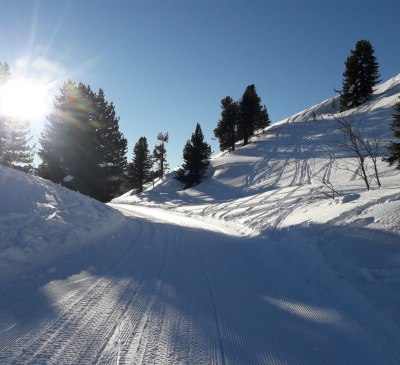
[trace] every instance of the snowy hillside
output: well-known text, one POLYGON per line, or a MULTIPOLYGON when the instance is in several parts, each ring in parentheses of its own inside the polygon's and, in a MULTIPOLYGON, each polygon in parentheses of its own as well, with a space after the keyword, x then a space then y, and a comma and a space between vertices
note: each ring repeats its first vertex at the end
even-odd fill
POLYGON ((124 218, 121 214, 94 200, 50 182, 0 165, 0 279, 36 269, 79 249, 86 245, 93 243, 107 233, 116 232, 124 222, 124 218))
MULTIPOLYGON (((226 226, 234 228, 243 234, 265 237, 265 242, 279 243, 280 251, 296 265, 310 265, 307 275, 312 276, 328 263, 334 268, 338 277, 353 284, 394 319, 400 322, 400 189, 400 175, 398 171, 379 160, 378 164, 382 185, 380 190, 372 180, 372 188, 369 192, 353 167, 354 160, 350 153, 339 146, 342 135, 332 114, 338 106, 338 98, 334 97, 277 123, 267 129, 266 133, 253 138, 252 143, 231 153, 222 153, 212 160, 212 177, 194 188, 182 192, 170 173, 163 184, 140 195, 132 196, 128 193, 114 200, 115 203, 131 204, 150 207, 154 206, 205 220, 216 219, 226 226), (322 192, 331 193, 321 182, 325 179, 344 195, 329 199, 322 192), (315 267, 310 263, 315 259, 315 267)), ((394 138, 388 124, 393 114, 393 106, 400 96, 400 74, 377 87, 371 100, 358 108, 334 116, 349 119, 355 126, 359 126, 365 138, 370 138, 374 134, 380 137, 382 157, 386 152, 384 145, 394 138)))
MULTIPOLYGON (((112 202, 153 206, 205 217, 213 217, 232 225, 242 224, 242 229, 248 233, 249 229, 256 233, 265 233, 288 226, 293 226, 305 223, 324 223, 345 213, 350 216, 353 209, 355 218, 360 209, 366 205, 381 204, 385 201, 396 201, 399 191, 399 172, 389 167, 382 161, 378 162, 383 188, 377 191, 377 186, 372 181, 372 191, 367 192, 361 179, 355 172, 353 155, 339 146, 343 136, 339 129, 334 117, 347 118, 355 125, 359 126, 365 138, 371 138, 375 133, 381 140, 381 156, 386 153, 385 146, 388 141, 393 140, 393 133, 389 128, 389 122, 393 113, 393 106, 400 96, 400 75, 376 87, 372 100, 358 108, 333 116, 339 103, 338 97, 334 97, 279 122, 268 128, 265 133, 252 138, 252 143, 231 153, 221 153, 212 160, 212 177, 194 188, 180 192, 180 185, 173 178, 174 172, 170 173, 162 184, 135 197, 127 193, 112 202), (328 181, 345 197, 332 200, 321 198, 326 189, 322 183, 323 178, 328 181), (328 213, 321 216, 321 210, 328 213)), ((393 222, 395 231, 398 223, 393 222)))
MULTIPOLYGON (((182 191, 172 172, 154 188, 134 197, 128 193, 105 205, 42 179, 0 167, 0 364, 349 364, 400 364, 400 173, 379 160, 382 189, 373 182, 369 192, 352 167, 352 156, 337 145, 342 138, 333 115, 339 101, 334 97, 269 127, 264 133, 252 138, 252 143, 231 153, 221 153, 213 159, 208 179, 194 188, 182 191), (330 182, 343 195, 329 198, 323 180, 330 182)), ((373 98, 363 106, 335 117, 350 118, 361 129, 365 138, 379 134, 382 146, 393 137, 388 124, 400 91, 400 75, 376 88, 373 98)))

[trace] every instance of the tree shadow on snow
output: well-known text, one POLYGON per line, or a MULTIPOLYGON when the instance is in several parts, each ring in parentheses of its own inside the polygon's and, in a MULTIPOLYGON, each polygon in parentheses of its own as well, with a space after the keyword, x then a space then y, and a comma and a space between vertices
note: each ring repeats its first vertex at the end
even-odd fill
MULTIPOLYGON (((31 332, 35 334, 64 316, 65 324, 75 309, 84 304, 97 310, 95 317, 105 315, 105 320, 117 317, 120 331, 127 334, 121 360, 141 334, 152 339, 157 346, 151 350, 156 362, 171 353, 183 362, 194 363, 211 362, 210 357, 216 357, 225 363, 246 364, 287 363, 305 363, 310 364, 333 363, 363 364, 400 362, 400 332, 398 324, 388 324, 387 320, 357 287, 351 274, 351 265, 340 263, 340 259, 356 260, 349 253, 335 244, 335 238, 344 236, 354 246, 363 245, 366 236, 360 227, 332 227, 324 224, 313 227, 296 227, 288 231, 265 231, 261 237, 243 238, 205 230, 178 226, 167 223, 148 222, 134 217, 131 226, 105 242, 92 246, 55 263, 49 268, 10 283, 0 289, 0 348, 7 346, 13 348, 25 345, 12 340, 31 332), (62 311, 63 303, 57 301, 83 288, 87 291, 87 296, 62 311), (91 296, 90 291, 96 287, 86 286, 87 282, 101 284, 105 289, 102 297, 91 296), (19 323, 6 332, 4 327, 7 321, 19 323), (330 262, 327 258, 333 248, 340 250, 330 262), (109 303, 103 298, 109 296, 109 303)), ((104 334, 101 326, 82 347, 80 356, 93 350, 104 334)), ((369 236, 379 235, 389 242, 396 242, 398 236, 369 229, 369 236)), ((73 331, 90 331, 78 325, 88 321, 89 311, 83 311, 73 331)), ((69 327, 62 327, 52 340, 56 340, 69 327)), ((372 242, 367 242, 367 248, 371 249, 372 242)), ((102 362, 100 357, 91 362, 102 362)), ((363 248, 354 248, 355 253, 363 248)))

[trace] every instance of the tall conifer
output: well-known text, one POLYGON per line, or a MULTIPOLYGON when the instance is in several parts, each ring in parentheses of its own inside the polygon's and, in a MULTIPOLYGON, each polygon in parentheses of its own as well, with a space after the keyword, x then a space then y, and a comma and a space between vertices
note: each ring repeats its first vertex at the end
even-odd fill
POLYGON ((42 162, 38 169, 38 175, 102 201, 108 201, 118 192, 126 162, 125 158, 126 142, 119 130, 118 123, 119 119, 115 114, 114 105, 105 101, 104 92, 100 89, 97 94, 84 84, 68 81, 62 87, 59 94, 55 98, 53 111, 47 117, 47 123, 39 141, 42 146, 39 152, 42 162))
MULTIPOLYGON (((7 139, 7 119, 5 115, 0 111, 0 164, 3 164, 5 148, 6 143, 7 139)), ((0 62, 0 90, 10 78, 11 76, 10 70, 8 65, 9 64, 0 62)))
POLYGON ((204 177, 207 169, 210 163, 211 147, 204 141, 204 137, 201 128, 200 124, 197 123, 195 131, 192 135, 190 140, 188 140, 184 147, 183 154, 183 159, 184 161, 181 168, 176 172, 176 179, 184 184, 184 188, 189 188, 200 183, 204 177))
MULTIPOLYGON (((29 144, 32 138, 30 130, 30 121, 19 117, 11 117, 4 114, 0 107, 0 164, 27 172, 33 172, 33 164, 34 148, 29 144)), ((5 86, 11 78, 11 73, 8 64, 0 62, 0 89, 5 86)), ((0 101, 0 105, 2 105, 1 100, 0 101)))
POLYGON ((157 140, 160 142, 154 147, 153 154, 154 161, 157 165, 157 167, 154 174, 154 178, 158 177, 162 179, 168 167, 167 159, 166 158, 167 154, 165 145, 169 142, 169 137, 168 132, 163 133, 159 132, 157 136, 157 140))
POLYGON ((102 184, 101 195, 101 200, 108 201, 117 195, 123 180, 123 175, 127 165, 126 153, 127 149, 127 142, 119 128, 119 119, 116 115, 114 104, 106 101, 104 91, 101 88, 95 96, 95 116, 94 121, 98 136, 101 159, 100 166, 102 184))
POLYGON ((135 144, 133 152, 133 159, 128 168, 128 187, 132 188, 137 194, 143 191, 143 185, 149 181, 151 176, 152 161, 150 153, 148 147, 148 143, 146 137, 140 137, 137 143, 135 144))
POLYGON ((30 131, 30 123, 28 120, 18 119, 10 119, 6 119, 5 130, 5 140, 2 152, 1 163, 6 166, 11 167, 26 172, 32 172, 34 168, 33 163, 34 152, 33 151, 34 147, 30 146, 29 144, 32 138, 30 131))
POLYGON ((345 71, 343 74, 343 83, 340 101, 340 111, 343 111, 351 109, 360 105, 370 98, 373 92, 373 88, 379 81, 379 65, 374 54, 374 50, 370 42, 365 40, 361 40, 356 43, 355 50, 351 50, 351 54, 347 59, 345 63, 345 71))
POLYGON ((228 96, 221 100, 221 117, 216 128, 214 130, 214 136, 219 140, 220 150, 222 151, 228 149, 234 152, 235 148, 235 143, 237 140, 237 132, 238 120, 239 114, 238 103, 233 100, 230 96, 228 96))
POLYGON ((239 103, 238 133, 238 138, 243 140, 243 145, 247 145, 249 141, 249 138, 253 135, 255 130, 261 128, 268 126, 270 122, 266 107, 261 105, 261 99, 257 94, 256 89, 254 84, 247 86, 247 87, 239 103))

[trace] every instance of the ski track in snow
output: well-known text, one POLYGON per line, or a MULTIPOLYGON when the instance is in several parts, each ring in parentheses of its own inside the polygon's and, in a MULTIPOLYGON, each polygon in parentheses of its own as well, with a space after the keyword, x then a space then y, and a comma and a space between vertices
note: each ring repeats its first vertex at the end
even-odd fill
MULTIPOLYGON (((398 190, 376 198, 360 199, 352 209, 340 207, 324 224, 307 231, 308 221, 300 220, 310 207, 330 209, 337 202, 315 204, 313 197, 320 193, 321 184, 314 185, 313 180, 332 181, 340 171, 338 149, 321 139, 332 120, 320 115, 319 124, 311 120, 313 110, 328 112, 333 98, 290 118, 269 130, 270 136, 257 136, 255 144, 264 138, 269 142, 257 145, 256 153, 250 147, 236 151, 237 163, 253 164, 251 169, 229 175, 229 159, 222 160, 220 167, 233 192, 219 199, 200 189, 191 196, 174 195, 178 203, 166 201, 160 210, 150 198, 136 203, 153 207, 112 204, 128 218, 119 233, 101 237, 102 242, 74 251, 51 267, 39 269, 33 274, 11 279, 0 290, 0 364, 286 364, 400 364, 400 319, 391 307, 400 302, 397 281, 393 282, 393 290, 364 286, 359 267, 377 281, 385 279, 385 271, 356 262, 341 262, 348 259, 340 249, 352 249, 346 240, 335 242, 337 237, 375 223, 374 216, 367 215, 369 210, 380 209, 379 204, 399 201, 398 190), (392 293, 391 300, 374 301, 379 293, 392 293), (287 223, 295 208, 303 211, 291 217, 297 226, 287 223)), ((382 100, 379 94, 368 106, 359 108, 360 113, 372 113, 382 100)), ((358 175, 346 173, 352 190, 358 175)), ((358 194, 343 200, 343 204, 359 198, 358 194)), ((364 240, 368 248, 373 248, 368 240, 364 240)), ((398 85, 397 78, 389 88, 398 85)))
MULTIPOLYGON (((242 238, 213 230, 210 224, 201 229, 189 226, 196 225, 194 220, 169 213, 151 215, 151 209, 144 210, 137 216, 139 208, 120 207, 132 219, 131 242, 128 246, 119 241, 113 243, 114 252, 111 258, 101 256, 101 263, 96 269, 96 246, 88 251, 88 268, 70 276, 51 281, 39 288, 27 292, 27 300, 38 291, 48 299, 29 317, 20 316, 14 324, 3 329, 0 335, 0 364, 72 364, 79 363, 124 364, 307 364, 399 364, 400 330, 379 313, 373 311, 367 301, 350 287, 346 285, 326 267, 320 267, 323 258, 315 257, 316 269, 311 258, 287 256, 278 243, 265 245, 261 238, 242 238), (375 318, 378 323, 368 323, 368 318, 375 318)), ((11 317, 12 307, 1 311, 11 317)), ((1 316, 0 329, 7 319, 1 316)))

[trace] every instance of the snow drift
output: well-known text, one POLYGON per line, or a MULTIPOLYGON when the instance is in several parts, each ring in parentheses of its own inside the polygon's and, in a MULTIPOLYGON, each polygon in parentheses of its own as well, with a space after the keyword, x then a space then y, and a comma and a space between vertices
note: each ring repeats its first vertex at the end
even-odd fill
POLYGON ((83 246, 94 242, 107 232, 111 232, 121 226, 124 220, 122 215, 104 204, 58 185, 34 176, 17 171, 0 165, 0 278, 8 277, 18 273, 31 270, 49 263, 54 260, 67 255, 83 246))

